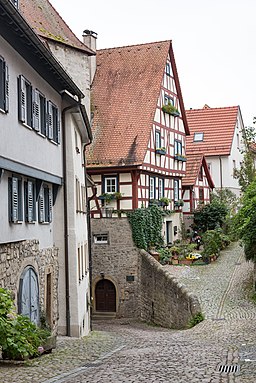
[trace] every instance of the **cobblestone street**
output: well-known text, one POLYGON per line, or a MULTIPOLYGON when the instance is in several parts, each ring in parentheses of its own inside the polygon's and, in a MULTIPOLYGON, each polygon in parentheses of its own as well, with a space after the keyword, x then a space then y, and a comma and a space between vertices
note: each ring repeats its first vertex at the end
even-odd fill
POLYGON ((94 332, 84 340, 60 338, 56 349, 53 353, 28 362, 25 366, 0 365, 0 382, 7 383, 55 383, 100 383, 135 383, 139 382, 156 383, 256 383, 256 305, 250 301, 248 287, 252 280, 253 264, 245 261, 242 250, 238 245, 233 244, 223 252, 216 262, 206 266, 163 266, 166 270, 199 297, 206 319, 195 327, 191 329, 179 331, 160 328, 128 320, 120 320, 94 323, 94 332))

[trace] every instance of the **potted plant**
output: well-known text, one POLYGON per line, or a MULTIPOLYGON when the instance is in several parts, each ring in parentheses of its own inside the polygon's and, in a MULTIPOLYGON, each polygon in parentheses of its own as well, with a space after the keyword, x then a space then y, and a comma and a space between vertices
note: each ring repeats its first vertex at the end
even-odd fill
POLYGON ((186 156, 185 156, 181 154, 178 153, 174 155, 174 159, 179 161, 186 162, 187 161, 186 156))
POLYGON ((175 117, 180 115, 180 114, 177 108, 174 107, 171 103, 172 102, 168 102, 168 104, 167 105, 163 105, 162 107, 162 111, 168 114, 175 116, 175 117))
POLYGON ((102 194, 98 197, 100 200, 104 200, 106 203, 110 203, 112 199, 113 201, 114 197, 115 199, 114 194, 108 193, 104 193, 102 194))
POLYGON ((162 206, 168 206, 170 202, 170 200, 166 197, 161 197, 159 200, 162 206))
POLYGON ((123 194, 120 192, 116 192, 113 194, 115 199, 118 200, 120 200, 122 198, 123 194))
POLYGON ((177 207, 182 207, 184 205, 184 201, 182 199, 178 199, 180 200, 174 201, 174 206, 177 207))

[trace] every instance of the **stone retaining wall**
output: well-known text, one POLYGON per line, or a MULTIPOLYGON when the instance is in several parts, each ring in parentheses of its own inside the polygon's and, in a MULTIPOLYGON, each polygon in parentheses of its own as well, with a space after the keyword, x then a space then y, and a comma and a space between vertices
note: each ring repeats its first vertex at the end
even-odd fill
POLYGON ((51 274, 51 318, 53 331, 55 331, 57 327, 58 313, 58 249, 53 247, 54 248, 39 249, 39 240, 31 240, 29 241, 22 241, 13 243, 3 244, 0 245, 0 286, 8 289, 14 293, 16 307, 18 307, 18 302, 19 284, 22 273, 27 266, 32 266, 38 276, 40 309, 45 312, 46 300, 46 282, 47 274, 51 274))
POLYGON ((200 305, 196 297, 192 296, 189 292, 172 277, 165 272, 160 264, 149 254, 145 251, 137 249, 133 243, 131 229, 127 218, 103 218, 101 219, 92 219, 92 232, 93 238, 98 234, 107 234, 108 238, 108 243, 104 244, 97 244, 93 243, 92 248, 93 283, 92 286, 94 301, 93 313, 96 313, 95 296, 95 288, 98 282, 102 277, 113 282, 116 288, 117 296, 117 317, 130 317, 137 318, 166 327, 175 328, 182 328, 186 327, 190 319, 197 313, 201 311, 200 305), (134 280, 128 280, 132 276, 134 280))

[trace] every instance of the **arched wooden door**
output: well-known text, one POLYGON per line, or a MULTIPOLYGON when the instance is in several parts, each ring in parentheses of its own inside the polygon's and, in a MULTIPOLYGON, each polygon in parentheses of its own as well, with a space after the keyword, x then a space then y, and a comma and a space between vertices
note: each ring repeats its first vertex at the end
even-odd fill
POLYGON ((105 312, 116 312, 116 290, 114 284, 110 281, 106 279, 101 279, 96 285, 95 291, 96 303, 96 311, 105 312))
POLYGON ((31 321, 38 325, 40 320, 39 303, 39 293, 38 280, 37 275, 34 269, 30 265, 24 269, 24 270, 21 276, 19 286, 19 297, 18 301, 19 313, 29 317, 31 321))

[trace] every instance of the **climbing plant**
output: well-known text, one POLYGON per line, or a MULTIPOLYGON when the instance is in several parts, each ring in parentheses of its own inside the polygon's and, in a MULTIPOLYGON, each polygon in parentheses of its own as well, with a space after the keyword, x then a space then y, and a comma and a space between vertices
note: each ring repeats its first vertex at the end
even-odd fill
POLYGON ((147 208, 142 208, 136 209, 131 212, 127 213, 128 218, 131 226, 133 238, 135 244, 139 248, 147 250, 151 247, 160 246, 163 244, 162 232, 163 216, 162 210, 156 205, 153 205, 147 208))

